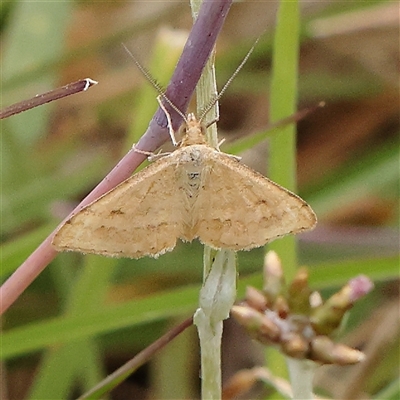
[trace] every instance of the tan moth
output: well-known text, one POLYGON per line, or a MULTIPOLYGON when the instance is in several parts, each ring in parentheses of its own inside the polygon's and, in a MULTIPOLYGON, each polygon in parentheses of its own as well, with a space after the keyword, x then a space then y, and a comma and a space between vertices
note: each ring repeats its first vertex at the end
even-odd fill
POLYGON ((109 256, 139 258, 145 256, 156 257, 173 249, 178 239, 189 242, 197 238, 204 244, 216 249, 247 250, 262 246, 271 241, 288 234, 293 234, 312 229, 316 223, 316 217, 310 206, 298 196, 241 163, 234 157, 213 148, 206 143, 204 125, 197 121, 193 114, 189 114, 184 126, 185 134, 177 150, 159 159, 84 208, 64 224, 55 235, 53 243, 58 251, 68 250, 109 256))
MULTIPOLYGON (((205 126, 201 119, 219 99, 229 84, 249 57, 252 48, 215 100, 206 109, 198 121, 193 113, 186 117, 174 106, 155 82, 135 59, 136 64, 160 94, 184 119, 182 140, 175 151, 160 158, 84 208, 65 222, 55 234, 53 244, 58 251, 75 251, 119 257, 139 258, 146 256, 156 257, 173 249, 178 239, 191 242, 194 238, 215 249, 248 250, 255 248, 288 234, 294 234, 313 229, 316 224, 316 217, 310 206, 298 196, 243 164, 236 157, 223 153, 207 144, 205 137, 205 126)), ((172 142, 176 142, 169 115, 159 100, 167 116, 172 142)))

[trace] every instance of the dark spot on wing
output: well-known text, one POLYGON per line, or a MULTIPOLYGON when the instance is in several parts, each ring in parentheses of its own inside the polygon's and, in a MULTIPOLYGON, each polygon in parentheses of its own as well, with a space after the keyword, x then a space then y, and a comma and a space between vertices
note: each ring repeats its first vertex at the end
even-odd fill
POLYGON ((119 209, 114 209, 116 210, 112 210, 110 213, 110 215, 124 215, 125 213, 119 209))

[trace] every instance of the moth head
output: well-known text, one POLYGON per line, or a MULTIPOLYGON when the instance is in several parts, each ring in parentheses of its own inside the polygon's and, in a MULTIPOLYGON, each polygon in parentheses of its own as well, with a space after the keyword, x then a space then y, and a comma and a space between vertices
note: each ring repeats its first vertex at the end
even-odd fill
POLYGON ((184 120, 183 124, 181 125, 179 133, 180 133, 182 138, 181 143, 181 147, 190 145, 199 144, 206 144, 206 137, 205 139, 206 128, 204 124, 196 118, 196 117, 193 113, 189 113, 187 117, 184 120))

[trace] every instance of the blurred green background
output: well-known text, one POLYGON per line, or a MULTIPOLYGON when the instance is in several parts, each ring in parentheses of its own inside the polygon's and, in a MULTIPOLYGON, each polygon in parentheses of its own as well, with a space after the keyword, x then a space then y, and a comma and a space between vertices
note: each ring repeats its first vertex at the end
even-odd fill
MULTIPOLYGON (((325 101, 326 105, 298 124, 298 192, 316 211, 320 223, 315 231, 298 236, 300 264, 310 266, 310 283, 327 297, 352 277, 363 272, 376 282, 376 289, 353 309, 339 339, 366 352, 367 362, 354 367, 321 367, 314 384, 322 393, 339 399, 351 387, 360 398, 396 398, 399 357, 398 283, 399 269, 399 102, 398 5, 393 2, 302 2, 299 109, 325 101)), ((85 92, 1 121, 1 167, 2 189, 1 214, 1 272, 3 282, 57 225, 60 220, 99 182, 143 133, 157 106, 156 94, 140 74, 121 44, 125 44, 162 84, 167 84, 192 22, 187 2, 5 2, 1 3, 1 107, 87 76, 98 81, 99 85, 85 92)), ((196 306, 202 271, 202 249, 199 243, 183 244, 159 259, 121 260, 61 253, 7 312, 2 321, 2 398, 17 399, 72 398, 86 390, 161 335, 172 324, 192 314, 196 306)), ((220 102, 219 133, 227 139, 225 150, 237 138, 261 132, 268 128, 268 80, 270 76, 272 38, 277 2, 241 2, 233 5, 218 41, 216 61, 217 77, 220 88, 229 78, 256 38, 263 34, 253 54, 220 102)), ((114 391, 110 398, 195 398, 198 394, 198 347, 194 329, 114 391)), ((223 352, 223 376, 226 380, 236 371, 262 362, 259 349, 231 322, 227 322, 223 352)), ((247 283, 261 288, 263 253, 261 249, 239 253, 239 298, 247 283)), ((268 140, 241 151, 243 162, 268 175, 268 140)))

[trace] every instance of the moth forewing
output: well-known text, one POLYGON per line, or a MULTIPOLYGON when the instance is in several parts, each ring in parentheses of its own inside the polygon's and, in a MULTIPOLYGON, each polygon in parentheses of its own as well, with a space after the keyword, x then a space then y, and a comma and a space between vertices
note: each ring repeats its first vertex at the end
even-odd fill
POLYGON ((316 217, 310 206, 299 197, 285 189, 248 167, 239 163, 237 159, 224 153, 212 151, 205 162, 210 172, 204 183, 204 188, 199 195, 197 208, 201 217, 197 226, 197 235, 201 242, 215 248, 226 248, 232 250, 249 250, 253 248, 262 246, 275 239, 291 233, 297 233, 314 228, 316 221, 316 217))
POLYGON ((58 251, 78 251, 84 253, 93 253, 108 256, 138 258, 148 255, 157 256, 171 250, 175 247, 177 238, 181 236, 182 218, 179 208, 170 208, 170 202, 177 204, 181 203, 181 195, 176 186, 172 186, 177 166, 168 160, 170 156, 165 156, 123 182, 119 185, 84 208, 59 228, 52 242, 58 251))

